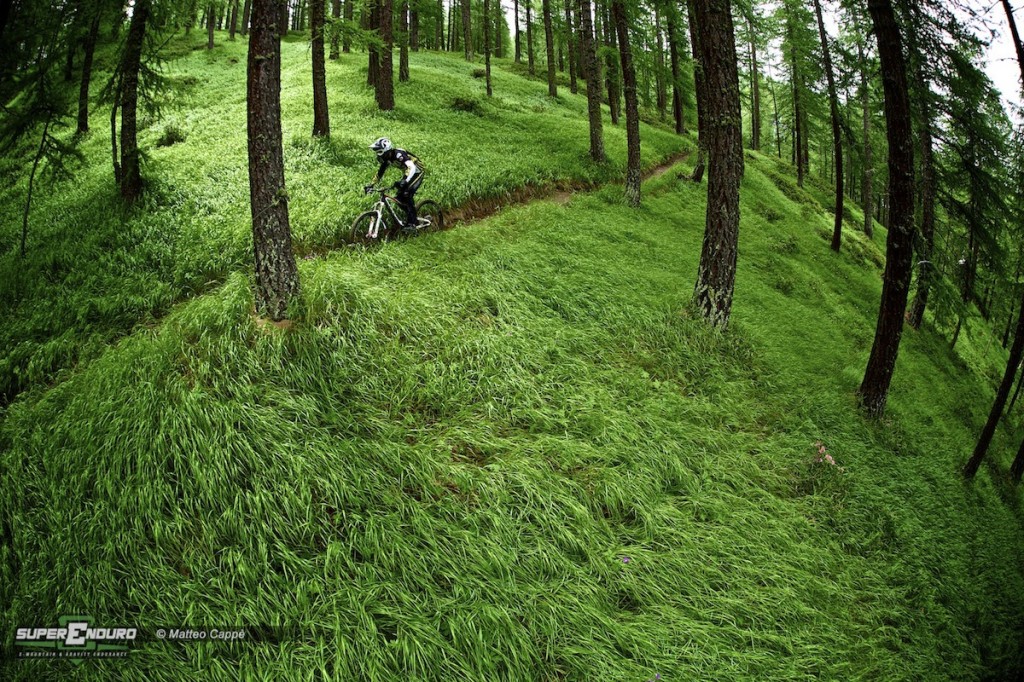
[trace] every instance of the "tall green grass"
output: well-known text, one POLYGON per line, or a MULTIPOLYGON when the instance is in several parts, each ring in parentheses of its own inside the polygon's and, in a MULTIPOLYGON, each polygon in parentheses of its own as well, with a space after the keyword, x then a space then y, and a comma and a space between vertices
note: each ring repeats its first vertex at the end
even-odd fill
MULTIPOLYGON (((147 644, 128 660, 66 664, 11 662, 12 679, 646 680, 722 679, 1005 680, 1020 670, 1024 582, 1018 493, 987 471, 968 487, 956 475, 991 398, 990 376, 1004 355, 979 325, 953 356, 932 327, 905 336, 886 421, 866 422, 852 399, 868 350, 878 296, 880 245, 851 232, 842 255, 828 251, 829 217, 815 198, 788 197, 775 161, 750 153, 743 185, 739 274, 732 327, 726 336, 708 330, 688 309, 703 229, 704 190, 669 173, 647 183, 641 209, 624 207, 618 188, 510 209, 475 225, 364 251, 302 261, 303 317, 287 330, 261 326, 252 318, 249 278, 231 273, 222 287, 174 309, 158 326, 140 329, 50 390, 23 395, 3 422, 0 515, 8 524, 0 571, 4 631, 72 611, 153 628, 170 624, 288 624, 293 634, 278 644, 147 644), (816 462, 820 440, 837 463, 816 462)), ((1001 431, 991 459, 1002 468, 1012 451, 1011 435, 1001 431)))

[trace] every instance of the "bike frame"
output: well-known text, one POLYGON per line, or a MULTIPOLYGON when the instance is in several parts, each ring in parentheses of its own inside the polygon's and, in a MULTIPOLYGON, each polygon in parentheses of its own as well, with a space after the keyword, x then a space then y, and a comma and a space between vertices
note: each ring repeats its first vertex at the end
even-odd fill
POLYGON ((385 208, 398 225, 402 224, 402 220, 395 211, 395 206, 404 211, 396 199, 380 190, 381 197, 377 202, 373 209, 377 216, 367 236, 373 239, 378 238, 381 225, 384 223, 384 212, 385 208))

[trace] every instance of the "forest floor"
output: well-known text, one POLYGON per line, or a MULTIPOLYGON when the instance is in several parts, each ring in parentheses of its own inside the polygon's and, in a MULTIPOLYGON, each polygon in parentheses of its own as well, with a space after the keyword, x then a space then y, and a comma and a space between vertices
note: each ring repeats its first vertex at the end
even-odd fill
MULTIPOLYGON (((858 208, 850 206, 841 254, 829 250, 831 196, 816 176, 798 188, 786 163, 747 151, 736 295, 729 333, 710 331, 689 308, 703 233, 706 185, 692 183, 682 163, 648 177, 641 208, 626 207, 617 184, 625 159, 624 131, 605 121, 610 163, 588 163, 584 97, 545 98, 545 84, 498 60, 494 102, 484 101, 472 65, 446 55, 412 54, 413 82, 398 86, 398 113, 374 113, 360 54, 328 65, 334 139, 309 143, 308 46, 297 37, 285 43, 284 101, 287 177, 298 247, 331 251, 299 262, 303 296, 287 328, 259 324, 252 316, 244 130, 243 41, 205 54, 172 41, 169 70, 188 92, 187 103, 146 124, 148 202, 129 214, 116 211, 102 133, 86 141, 89 162, 76 184, 54 187, 35 209, 28 260, 0 257, 5 325, 0 376, 11 401, 0 413, 0 628, 50 623, 69 611, 145 629, 185 624, 279 626, 280 642, 231 645, 146 641, 125 661, 0 661, 2 679, 505 680, 890 680, 1011 679, 1024 665, 1024 538, 1019 491, 1004 474, 1023 431, 1015 418, 997 434, 988 464, 970 486, 957 476, 983 421, 1007 355, 987 323, 973 316, 952 352, 946 321, 929 317, 921 332, 906 331, 885 420, 865 420, 854 399, 873 335, 886 230, 864 237, 858 208), (427 197, 452 206, 511 198, 524 187, 597 187, 509 206, 472 225, 364 250, 335 249, 338 231, 366 200, 339 188, 360 187, 375 170, 359 146, 388 129, 437 165, 427 197), (479 128, 483 159, 465 153, 466 130, 479 128), (156 145, 172 123, 186 133, 185 143, 156 145)), ((5 160, 12 183, 0 191, 0 246, 15 245, 22 172, 5 160)), ((654 121, 643 128, 645 166, 693 148, 654 121)))

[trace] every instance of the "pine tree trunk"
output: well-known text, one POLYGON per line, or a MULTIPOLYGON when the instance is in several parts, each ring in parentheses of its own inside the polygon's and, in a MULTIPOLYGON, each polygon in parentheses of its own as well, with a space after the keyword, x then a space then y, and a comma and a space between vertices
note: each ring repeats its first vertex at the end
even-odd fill
POLYGON ((52 114, 46 117, 45 123, 39 145, 34 159, 30 176, 23 215, 23 219, 20 243, 20 256, 23 260, 26 255, 26 246, 28 227, 35 179, 39 165, 43 156, 47 140, 52 119, 52 114))
POLYGON ((691 0, 695 11, 693 16, 699 29, 700 54, 706 80, 706 127, 708 152, 710 157, 705 231, 694 297, 695 302, 702 315, 711 325, 724 330, 728 326, 735 282, 739 221, 739 189, 744 167, 742 140, 740 96, 734 30, 729 0, 691 0))
MULTIPOLYGON (((352 22, 354 18, 354 0, 343 0, 343 17, 346 23, 352 22)), ((351 53, 351 40, 348 30, 342 35, 342 53, 351 53)))
POLYGON ((753 22, 748 20, 749 45, 750 51, 751 129, 751 148, 757 152, 761 147, 761 123, 759 78, 757 52, 753 22))
MULTIPOLYGON (((380 69, 380 47, 374 42, 370 42, 367 47, 368 61, 368 69, 367 74, 368 84, 374 88, 375 92, 375 98, 379 96, 377 92, 377 85, 380 69)), ((380 40, 380 8, 379 4, 380 0, 368 0, 368 4, 364 11, 368 19, 368 28, 376 33, 376 37, 380 40)))
POLYGON ((884 105, 889 153, 889 188, 891 219, 887 239, 886 262, 883 278, 883 287, 874 340, 864 378, 859 390, 859 401, 870 416, 877 418, 883 414, 899 349, 911 275, 914 210, 913 188, 914 172, 911 117, 907 84, 907 76, 899 29, 890 0, 869 0, 868 5, 877 38, 885 99, 884 105))
POLYGON ((692 53, 694 65, 694 75, 698 124, 698 158, 691 179, 698 184, 702 181, 705 168, 705 159, 708 148, 707 116, 705 112, 709 95, 706 80, 707 66, 702 60, 703 51, 700 45, 701 34, 698 30, 694 0, 686 0, 692 53))
POLYGON ((587 83, 588 115, 590 135, 590 157, 597 162, 602 162, 606 159, 603 142, 603 128, 601 114, 601 83, 598 73, 597 61, 595 49, 595 37, 592 24, 590 0, 580 0, 580 7, 579 11, 584 70, 583 76, 587 83))
POLYGON ((564 0, 565 28, 565 38, 570 84, 570 92, 574 94, 578 93, 577 75, 578 57, 579 51, 576 45, 577 41, 576 37, 570 0, 564 0))
POLYGON ((656 103, 660 121, 665 121, 667 110, 667 91, 665 79, 664 50, 664 41, 661 28, 662 23, 659 8, 655 4, 654 11, 655 43, 654 48, 654 59, 656 103))
POLYGON ((550 97, 557 97, 557 90, 555 68, 554 41, 551 12, 550 7, 550 0, 542 0, 542 10, 545 34, 547 65, 548 92, 550 97))
POLYGON ((629 27, 623 0, 611 0, 612 21, 614 24, 618 39, 624 89, 628 156, 625 187, 625 195, 629 205, 635 207, 640 205, 641 193, 640 142, 637 85, 629 37, 629 27))
POLYGON ((389 111, 394 109, 393 74, 393 36, 392 31, 393 13, 392 0, 379 0, 378 9, 378 23, 380 31, 380 38, 383 44, 379 54, 379 68, 376 81, 376 101, 380 110, 389 111))
POLYGON ((240 30, 241 35, 247 35, 249 31, 250 18, 251 12, 251 0, 245 0, 243 7, 242 18, 240 30))
POLYGON ((1020 483, 1024 474, 1024 442, 1023 440, 1010 469, 1010 474, 1013 480, 1016 484, 1020 483))
POLYGON ((420 48, 420 27, 419 14, 418 10, 409 8, 409 47, 411 51, 418 52, 420 48))
POLYGON ((526 0, 526 24, 527 46, 528 71, 531 76, 535 75, 535 71, 533 35, 532 27, 533 23, 532 11, 531 10, 533 0, 526 0))
POLYGON ((215 10, 212 4, 207 7, 208 8, 206 24, 207 26, 207 50, 212 50, 214 46, 214 14, 215 10))
POLYGON ((289 7, 289 0, 282 0, 279 4, 280 18, 278 26, 278 29, 280 36, 286 36, 288 33, 288 27, 290 18, 289 7))
POLYGON ((620 82, 619 66, 616 57, 619 51, 616 30, 612 23, 609 9, 609 15, 604 24, 604 41, 607 48, 606 54, 605 77, 611 123, 618 126, 621 111, 620 82))
POLYGON ((781 139, 781 130, 780 119, 773 78, 769 78, 768 82, 772 101, 776 143, 777 147, 777 155, 780 160, 782 158, 781 139))
POLYGON ((100 19, 100 13, 97 9, 95 13, 84 41, 83 48, 84 53, 83 57, 79 96, 77 129, 77 133, 86 133, 89 128, 89 93, 94 53, 98 34, 100 19))
MULTIPOLYGON (((862 44, 858 43, 859 58, 861 65, 860 76, 862 92, 862 112, 863 144, 864 167, 862 183, 862 205, 864 213, 864 233, 869 239, 873 239, 873 222, 872 209, 874 168, 873 170, 872 147, 870 136, 870 107, 869 92, 864 53, 862 44)), ((917 324, 910 323, 915 328, 919 328, 920 320, 917 324)))
POLYGON ((832 251, 840 252, 842 228, 844 196, 844 187, 843 162, 841 129, 838 106, 838 99, 827 35, 823 20, 820 0, 814 0, 814 5, 822 48, 823 64, 827 80, 832 130, 832 153, 834 158, 836 202, 833 233, 831 245, 832 251))
POLYGON ((310 0, 312 44, 312 75, 314 120, 312 133, 314 137, 329 137, 330 131, 328 103, 326 89, 326 75, 324 57, 325 0, 310 0))
POLYGON ((462 20, 462 26, 464 45, 464 53, 466 61, 471 61, 473 57, 471 23, 470 0, 461 0, 462 20))
POLYGON ((128 36, 125 44, 122 64, 121 111, 120 150, 121 154, 120 195, 126 202, 131 203, 138 199, 142 190, 142 182, 140 168, 140 155, 137 143, 137 119, 138 85, 142 51, 146 27, 150 12, 150 0, 137 0, 133 12, 128 36))
POLYGON ((965 466, 963 472, 964 477, 970 479, 975 476, 986 454, 999 421, 1001 417, 1018 369, 1024 356, 1024 315, 1021 315, 1016 328, 1014 339, 1002 380, 999 386, 987 420, 971 457, 965 466))
POLYGON ((515 63, 521 63, 521 41, 520 32, 519 9, 519 4, 518 0, 514 0, 514 9, 513 16, 515 25, 514 28, 514 51, 515 49, 514 59, 515 63))
POLYGON ((492 31, 494 35, 494 55, 497 57, 504 57, 505 55, 503 48, 502 37, 503 32, 501 19, 504 15, 504 13, 501 0, 495 0, 495 15, 492 19, 492 31))
MULTIPOLYGON (((340 35, 336 28, 337 24, 335 24, 331 36, 329 59, 336 60, 340 58, 340 35)), ((341 19, 341 0, 332 0, 331 6, 332 16, 336 21, 341 19)))
POLYGON ((234 41, 237 29, 238 11, 238 0, 232 0, 230 15, 229 36, 229 40, 234 41))
POLYGON ((493 94, 491 76, 491 55, 490 32, 491 23, 489 11, 489 0, 484 0, 484 41, 485 63, 486 95, 490 98, 493 94))
POLYGON ((407 82, 410 76, 409 71, 409 46, 408 15, 409 11, 408 0, 402 0, 400 12, 400 53, 399 76, 399 82, 407 82))
POLYGON ((281 61, 278 28, 283 26, 280 0, 252 0, 252 27, 248 58, 247 105, 249 177, 256 281, 255 311, 275 321, 285 319, 289 302, 298 297, 300 291, 298 273, 292 249, 284 174, 280 100, 281 77, 280 72, 281 61))
POLYGON ((670 59, 670 68, 672 80, 673 106, 673 116, 676 134, 686 133, 683 106, 683 96, 681 90, 681 80, 678 43, 677 8, 671 7, 667 15, 667 25, 670 59))
POLYGON ((445 46, 444 37, 444 24, 445 16, 443 0, 438 0, 438 16, 435 22, 435 49, 439 50, 443 50, 445 46))

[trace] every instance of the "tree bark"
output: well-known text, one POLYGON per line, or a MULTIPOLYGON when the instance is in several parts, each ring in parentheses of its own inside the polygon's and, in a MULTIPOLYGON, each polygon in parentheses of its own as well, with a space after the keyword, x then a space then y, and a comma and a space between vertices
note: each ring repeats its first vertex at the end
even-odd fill
POLYGON ((470 0, 461 0, 462 22, 462 26, 464 45, 464 53, 466 61, 471 61, 473 57, 471 23, 470 0))
POLYGON ((229 40, 234 41, 237 29, 238 11, 238 0, 232 0, 230 12, 229 40))
POLYGON ((312 75, 314 120, 312 133, 314 137, 329 137, 330 133, 329 114, 326 87, 326 76, 324 56, 325 0, 311 0, 310 12, 312 40, 312 75))
MULTIPOLYGON (((337 29, 337 23, 332 27, 329 58, 336 61, 340 56, 340 35, 337 29)), ((331 6, 332 16, 336 23, 341 17, 341 0, 332 0, 331 6)))
MULTIPOLYGON (((610 8, 608 8, 609 13, 604 22, 604 30, 596 29, 598 33, 603 33, 604 41, 606 47, 605 78, 610 117, 612 125, 618 125, 621 111, 621 101, 620 66, 616 57, 619 52, 616 30, 611 21, 610 8)), ((600 7, 596 11, 600 13, 600 7)))
POLYGON ((138 85, 142 50, 146 27, 150 12, 150 0, 136 0, 122 61, 121 114, 120 144, 121 152, 120 195, 126 201, 131 203, 138 199, 142 191, 142 182, 140 168, 140 155, 137 143, 137 119, 138 85))
POLYGON ((419 11, 413 8, 409 8, 406 2, 409 14, 409 37, 408 39, 409 49, 414 52, 418 52, 420 48, 420 30, 419 11))
POLYGON ((215 10, 212 4, 208 6, 206 25, 207 23, 207 50, 212 50, 214 46, 214 14, 215 10))
POLYGON ((698 158, 692 176, 692 180, 697 183, 701 183, 705 169, 705 159, 708 147, 707 117, 706 112, 708 96, 706 80, 707 66, 703 61, 703 52, 700 44, 701 36, 697 26, 697 15, 694 0, 686 0, 689 28, 691 40, 691 48, 694 64, 694 77, 696 93, 696 103, 698 123, 698 158))
POLYGON ((623 0, 612 0, 611 5, 612 20, 617 34, 624 87, 628 155, 625 188, 625 195, 629 205, 635 207, 640 205, 641 196, 640 140, 636 75, 633 61, 629 36, 629 27, 623 0))
POLYGON ((519 4, 518 0, 514 0, 514 10, 513 14, 515 26, 514 27, 514 51, 515 49, 514 59, 515 63, 521 63, 521 40, 520 33, 519 10, 519 4))
MULTIPOLYGON (((344 0, 343 11, 343 17, 346 23, 347 24, 353 21, 354 15, 354 0, 344 0)), ((342 52, 347 54, 351 52, 351 40, 349 32, 346 30, 342 37, 342 52)))
POLYGON ((566 44, 570 82, 570 92, 574 94, 578 94, 577 73, 578 57, 579 51, 576 45, 575 31, 572 14, 570 0, 565 0, 564 6, 566 31, 566 44))
POLYGON ((584 72, 583 76, 587 83, 588 115, 590 135, 590 157, 597 162, 602 162, 606 159, 603 141, 603 127, 601 115, 601 83, 599 78, 595 48, 595 37, 593 32, 590 0, 580 0, 579 14, 583 56, 584 72))
MULTIPOLYGON (((864 213, 864 233, 869 239, 873 239, 873 222, 872 209, 874 168, 873 170, 872 147, 870 136, 870 104, 866 62, 862 42, 858 41, 858 54, 861 65, 860 78, 862 93, 862 118, 864 167, 862 183, 862 205, 864 213)), ((917 325, 911 323, 914 328, 919 328, 920 321, 917 325)))
POLYGON ((685 127, 679 58, 678 39, 677 12, 676 7, 671 7, 667 15, 667 26, 670 56, 670 72, 671 70, 673 100, 672 104, 675 129, 676 134, 682 134, 686 132, 685 127))
POLYGON ((885 99, 884 105, 889 153, 889 183, 890 219, 882 293, 874 340, 864 378, 859 390, 860 403, 871 417, 878 418, 883 414, 900 344, 911 274, 914 221, 914 172, 911 117, 905 64, 900 33, 890 0, 869 0, 868 5, 877 38, 885 99))
POLYGON ((831 245, 832 251, 840 252, 842 230, 844 195, 844 187, 842 137, 838 106, 838 99, 827 35, 823 20, 820 0, 814 0, 814 5, 822 48, 822 52, 829 96, 835 175, 835 186, 836 202, 833 233, 831 245))
POLYGON ((489 0, 484 0, 484 38, 486 95, 490 98, 493 94, 492 90, 491 71, 491 55, 490 32, 491 22, 489 16, 489 0))
POLYGON ((786 17, 787 33, 791 42, 792 76, 793 109, 794 151, 794 159, 797 169, 798 187, 803 187, 805 168, 803 164, 804 157, 803 152, 803 131, 801 106, 799 68, 791 17, 786 17))
POLYGON ((84 53, 83 57, 79 96, 77 128, 77 133, 86 133, 89 128, 89 93, 94 53, 98 34, 100 19, 100 13, 98 9, 95 13, 84 41, 83 48, 84 53))
POLYGON ((964 478, 970 479, 975 476, 986 454, 1003 411, 1024 353, 1024 315, 1020 315, 1003 377, 998 389, 988 417, 972 455, 963 469, 964 478))
POLYGON ((379 68, 376 80, 376 101, 380 110, 389 111, 394 109, 393 74, 393 38, 392 31, 393 13, 392 0, 379 0, 378 11, 378 18, 380 33, 380 38, 383 44, 379 54, 379 68))
POLYGON ((751 149, 759 151, 761 147, 761 122, 759 78, 757 54, 756 39, 753 21, 748 18, 748 29, 750 54, 751 108, 751 149))
POLYGON ((409 79, 409 42, 408 19, 409 5, 408 0, 402 0, 402 3, 399 14, 400 18, 400 47, 399 82, 407 82, 409 79))
POLYGON ((439 50, 443 50, 445 46, 444 37, 444 20, 445 16, 444 9, 443 0, 438 0, 438 16, 435 22, 435 49, 439 50))
POLYGON ((251 13, 251 0, 244 0, 240 31, 241 35, 247 35, 249 30, 250 17, 251 13))
POLYGON ((739 222, 739 189, 744 167, 742 141, 740 96, 734 30, 729 0, 691 0, 695 11, 693 16, 699 29, 700 54, 706 80, 706 127, 709 164, 706 222, 700 263, 694 293, 694 300, 703 317, 713 326, 723 330, 728 326, 735 281, 739 222))
POLYGON ((557 90, 555 68, 554 42, 550 2, 552 0, 542 0, 542 9, 546 44, 547 68, 548 90, 549 96, 553 97, 557 97, 557 90))
POLYGON ((249 178, 256 282, 255 299, 256 312, 276 321, 286 318, 288 303, 299 296, 300 289, 297 268, 292 250, 284 172, 282 134, 280 113, 281 61, 278 31, 282 26, 281 0, 252 0, 252 28, 248 54, 247 111, 249 178))
POLYGON ((534 59, 535 55, 534 50, 532 24, 533 26, 533 20, 531 8, 533 0, 526 0, 526 24, 527 46, 528 71, 531 76, 535 75, 535 63, 534 59))

